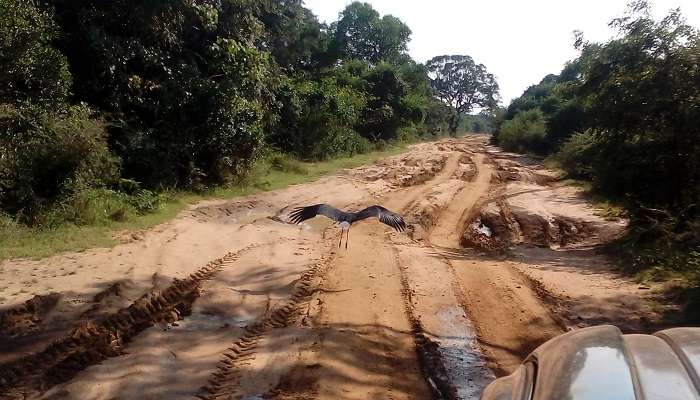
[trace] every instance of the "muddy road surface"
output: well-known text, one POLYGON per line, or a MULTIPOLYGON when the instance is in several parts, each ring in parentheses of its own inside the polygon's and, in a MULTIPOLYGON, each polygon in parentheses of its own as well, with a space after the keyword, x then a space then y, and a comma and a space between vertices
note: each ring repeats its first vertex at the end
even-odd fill
POLYGON ((559 176, 528 159, 490 147, 485 135, 413 145, 406 153, 302 185, 230 201, 209 201, 189 207, 177 219, 148 231, 130 234, 121 246, 37 260, 10 260, 0 264, 0 284, 8 294, 0 307, 0 399, 431 399, 476 399, 493 377, 508 373, 537 345, 571 328, 611 322, 628 331, 651 331, 659 318, 650 298, 651 291, 620 275, 597 248, 624 232, 626 221, 605 219, 575 188, 564 185, 559 176), (291 208, 318 202, 352 210, 379 203, 405 216, 409 229, 402 234, 372 220, 354 225, 349 233, 349 249, 338 248, 339 229, 320 217, 295 226, 287 222, 291 208))

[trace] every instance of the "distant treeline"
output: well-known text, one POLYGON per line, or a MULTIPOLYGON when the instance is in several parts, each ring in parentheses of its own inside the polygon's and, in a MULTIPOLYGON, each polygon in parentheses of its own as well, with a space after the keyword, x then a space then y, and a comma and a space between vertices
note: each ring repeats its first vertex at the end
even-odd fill
MULTIPOLYGON (((412 31, 395 16, 380 16, 370 5, 357 2, 350 4, 330 26, 321 23, 299 0, 174 0, 170 1, 92 0, 0 0, 0 163, 0 213, 29 225, 44 226, 67 221, 80 222, 80 205, 106 196, 125 200, 134 211, 146 210, 155 203, 154 191, 172 188, 201 189, 243 178, 266 151, 274 149, 308 161, 363 152, 383 143, 445 134, 455 120, 453 107, 432 97, 427 67, 413 61, 406 51, 412 31)), ((465 55, 460 59, 472 67, 479 67, 491 84, 491 104, 497 95, 495 80, 465 55)))
POLYGON ((634 268, 670 266, 679 271, 700 271, 700 38, 698 29, 688 26, 678 9, 659 21, 650 18, 649 5, 643 1, 632 2, 626 15, 610 23, 620 34, 606 43, 590 43, 578 33, 575 44, 581 55, 566 65, 559 75, 548 75, 539 84, 532 86, 500 113, 494 138, 505 149, 553 156, 571 177, 591 181, 595 191, 627 205, 633 219, 633 229, 627 243, 636 249, 629 263, 634 268))

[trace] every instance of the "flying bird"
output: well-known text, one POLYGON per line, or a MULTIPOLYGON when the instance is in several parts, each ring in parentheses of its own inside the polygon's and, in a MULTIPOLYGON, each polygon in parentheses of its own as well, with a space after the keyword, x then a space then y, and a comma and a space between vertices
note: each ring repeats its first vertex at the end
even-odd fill
POLYGON ((401 216, 379 205, 374 205, 366 208, 358 212, 346 212, 335 208, 327 204, 319 204, 310 206, 295 208, 290 215, 291 222, 297 224, 320 215, 327 217, 332 220, 339 223, 341 228, 339 246, 341 248, 343 231, 347 229, 346 250, 348 245, 350 226, 354 223, 365 219, 375 217, 381 222, 401 232, 406 229, 406 224, 401 216))

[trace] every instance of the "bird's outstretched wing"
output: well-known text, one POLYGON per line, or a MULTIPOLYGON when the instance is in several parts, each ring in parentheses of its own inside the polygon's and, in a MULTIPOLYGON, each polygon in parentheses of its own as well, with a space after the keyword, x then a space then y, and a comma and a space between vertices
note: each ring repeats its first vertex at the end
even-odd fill
POLYGON ((343 212, 327 204, 319 204, 310 206, 295 208, 290 214, 290 221, 295 224, 298 224, 304 221, 315 217, 318 215, 323 215, 335 221, 338 221, 343 212))
POLYGON ((357 221, 373 217, 377 217, 379 221, 399 231, 404 231, 406 228, 406 224, 403 218, 399 215, 379 205, 375 205, 366 208, 358 212, 354 220, 357 221))

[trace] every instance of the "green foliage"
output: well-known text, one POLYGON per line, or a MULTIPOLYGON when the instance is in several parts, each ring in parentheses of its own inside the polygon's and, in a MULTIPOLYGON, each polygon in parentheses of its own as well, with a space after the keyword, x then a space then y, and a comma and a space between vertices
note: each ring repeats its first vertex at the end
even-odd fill
POLYGON ((356 59, 375 64, 382 61, 394 63, 399 63, 407 58, 406 53, 411 32, 407 25, 394 16, 388 15, 381 17, 377 11, 369 4, 355 1, 347 6, 340 16, 339 20, 331 26, 331 33, 333 37, 332 48, 338 58, 345 59, 356 59))
POLYGON ((333 68, 324 68, 317 79, 309 80, 307 75, 301 75, 287 81, 278 94, 281 104, 279 123, 270 135, 271 143, 280 150, 291 152, 301 159, 323 159, 339 155, 354 154, 368 150, 373 143, 401 140, 420 136, 430 100, 427 77, 424 67, 412 62, 406 62, 399 65, 383 62, 373 65, 366 61, 356 59, 344 61, 340 66, 333 68))
POLYGON ((321 160, 326 159, 330 156, 338 156, 342 155, 349 156, 366 152, 370 150, 371 146, 367 139, 364 138, 351 129, 345 128, 334 127, 320 142, 316 144, 314 150, 311 154, 311 159, 321 160))
POLYGON ((186 1, 133 3, 124 0, 96 3, 88 0, 66 1, 53 0, 47 2, 55 8, 58 22, 63 32, 59 44, 68 57, 74 77, 76 97, 98 107, 109 118, 108 130, 112 147, 123 160, 123 175, 144 183, 150 187, 174 186, 189 187, 223 182, 247 172, 263 147, 265 126, 271 118, 273 91, 276 84, 269 56, 253 45, 255 37, 263 32, 262 11, 245 1, 227 1, 210 5, 186 1))
POLYGON ((463 117, 460 126, 459 130, 463 132, 476 133, 493 133, 495 128, 494 123, 494 116, 487 113, 483 113, 476 114, 470 114, 463 117))
POLYGON ((689 292, 695 293, 690 304, 700 304, 699 222, 700 183, 700 32, 687 24, 677 9, 658 22, 651 18, 648 4, 644 1, 631 2, 627 14, 611 23, 620 33, 605 43, 588 43, 579 34, 575 44, 581 52, 580 58, 566 65, 559 77, 551 74, 511 103, 498 127, 496 141, 508 148, 556 154, 555 158, 571 177, 590 180, 594 191, 609 198, 623 200, 632 218, 630 232, 615 247, 628 270, 650 277, 665 278, 674 274, 682 274, 691 284, 689 292), (526 135, 513 136, 513 127, 521 116, 534 112, 542 113, 545 123, 544 137, 538 128, 537 141, 526 135))
POLYGON ((567 64, 560 75, 547 75, 539 84, 531 86, 519 97, 513 100, 504 113, 500 122, 496 124, 494 135, 495 142, 499 143, 500 128, 505 122, 514 118, 520 113, 536 109, 542 112, 546 120, 546 138, 536 143, 537 148, 529 148, 528 142, 520 145, 527 151, 539 153, 556 151, 571 135, 583 129, 585 125, 585 113, 582 101, 575 90, 570 87, 576 84, 575 80, 580 72, 580 63, 576 61, 567 64))
POLYGON ((75 224, 79 226, 86 225, 92 226, 108 224, 112 221, 123 222, 137 216, 157 211, 165 200, 164 196, 147 190, 140 190, 130 195, 125 193, 103 188, 88 189, 77 192, 57 204, 41 216, 40 225, 45 228, 55 228, 67 223, 75 224))
POLYGON ((352 129, 358 122, 366 103, 365 97, 346 86, 340 86, 335 78, 325 78, 319 81, 311 81, 289 82, 282 93, 283 99, 280 114, 280 126, 271 137, 271 142, 282 150, 290 152, 301 158, 314 159, 321 159, 344 154, 354 154, 364 151, 360 138, 352 129))
POLYGON ((304 7, 302 0, 279 0, 262 2, 263 11, 261 17, 266 29, 266 43, 270 52, 279 66, 285 69, 290 74, 315 71, 320 68, 329 66, 333 61, 332 56, 328 50, 331 40, 327 27, 319 22, 314 14, 304 7))
POLYGON ((700 33, 685 23, 678 11, 671 12, 667 17, 658 22, 649 18, 645 3, 634 4, 633 13, 612 22, 620 31, 620 37, 604 44, 582 44, 582 78, 579 88, 581 95, 585 96, 591 126, 600 132, 601 144, 608 155, 619 152, 613 149, 620 149, 623 160, 611 160, 601 174, 616 173, 609 168, 625 167, 639 170, 638 174, 620 173, 600 182, 606 190, 628 194, 644 203, 664 207, 695 203, 700 199, 700 87, 700 71, 697 66, 700 59, 700 33))
POLYGON ((445 113, 435 112, 425 67, 413 61, 406 53, 411 30, 395 16, 380 16, 369 4, 351 3, 331 27, 324 25, 298 0, 147 1, 41 0, 32 1, 0 0, 0 81, 0 213, 16 224, 60 230, 62 224, 107 225, 157 210, 164 201, 158 194, 169 189, 205 192, 212 187, 245 181, 262 163, 280 173, 304 173, 299 160, 320 160, 365 152, 402 140, 410 141, 424 135, 428 118, 433 130, 439 130, 445 113), (269 156, 271 148, 284 154, 269 156))
POLYGON ((674 11, 660 21, 651 20, 645 1, 630 4, 630 12, 612 23, 619 31, 619 36, 605 43, 587 43, 580 36, 577 42, 582 56, 567 65, 559 76, 549 75, 537 85, 531 87, 509 106, 497 133, 497 142, 509 147, 542 153, 562 152, 559 157, 566 170, 573 176, 591 179, 598 190, 619 197, 628 197, 634 202, 656 207, 676 208, 695 203, 700 199, 700 111, 700 72, 697 66, 700 59, 700 36, 697 30, 687 25, 678 11, 674 11), (505 130, 511 128, 516 117, 532 110, 540 110, 546 119, 546 132, 544 140, 533 141, 526 137, 516 146, 511 135, 505 139, 505 130), (586 130, 585 134, 571 136, 586 130))
POLYGON ((271 168, 277 171, 289 173, 302 174, 308 173, 308 169, 303 165, 303 163, 292 157, 286 154, 280 153, 274 153, 269 157, 269 161, 271 168))
POLYGON ((427 67, 431 86, 437 98, 452 107, 454 111, 450 119, 449 126, 450 133, 454 136, 459 126, 462 115, 470 112, 475 108, 488 111, 493 110, 497 105, 499 97, 499 88, 494 76, 488 72, 484 64, 476 64, 470 56, 464 55, 437 56, 427 62, 427 67))
POLYGON ((662 281, 679 278, 683 283, 669 294, 675 297, 674 300, 685 305, 683 317, 689 322, 700 322, 700 313, 697 308, 700 303, 700 222, 696 211, 688 209, 672 214, 655 209, 642 208, 635 210, 631 227, 627 234, 612 245, 613 252, 620 260, 625 271, 636 275, 643 280, 662 281))
POLYGON ((88 188, 105 186, 114 182, 117 175, 117 161, 108 151, 102 124, 92 119, 87 108, 76 105, 60 112, 55 111, 50 114, 36 107, 17 108, 9 105, 0 105, 0 190, 0 202, 3 211, 16 215, 23 221, 33 223, 39 222, 41 213, 55 204, 88 188))
POLYGON ((513 119, 505 121, 500 129, 499 140, 499 144, 505 149, 509 151, 526 152, 533 151, 541 154, 545 147, 546 129, 545 119, 543 114, 539 109, 535 108, 530 110, 518 113, 513 119))
POLYGON ((431 98, 428 103, 426 110, 425 127, 427 134, 433 137, 439 137, 449 135, 449 122, 452 115, 453 111, 448 105, 434 98, 431 98))
POLYGON ((38 105, 49 106, 60 104, 64 101, 70 92, 71 78, 66 57, 52 45, 58 34, 51 14, 34 6, 33 2, 25 0, 0 0, 0 70, 0 103, 31 102, 38 105))
POLYGON ((595 158, 598 154, 596 146, 596 139, 592 131, 586 131, 586 132, 574 134, 564 143, 555 157, 563 169, 572 177, 578 179, 585 179, 589 180, 593 179, 593 173, 592 168, 595 158))
POLYGON ((363 113, 362 124, 358 127, 361 135, 374 141, 396 139, 399 128, 407 123, 420 122, 422 118, 419 101, 409 95, 410 88, 404 80, 400 70, 388 63, 382 63, 369 69, 362 77, 364 86, 368 93, 368 104, 363 113))

